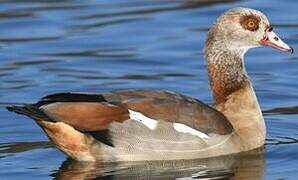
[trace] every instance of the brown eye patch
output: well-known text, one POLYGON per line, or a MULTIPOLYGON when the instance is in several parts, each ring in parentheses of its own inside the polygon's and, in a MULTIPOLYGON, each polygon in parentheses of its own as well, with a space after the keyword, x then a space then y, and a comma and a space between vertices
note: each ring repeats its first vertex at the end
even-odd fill
POLYGON ((243 16, 240 22, 241 26, 245 29, 250 31, 254 31, 258 30, 260 21, 260 19, 253 15, 249 15, 247 16, 243 16))

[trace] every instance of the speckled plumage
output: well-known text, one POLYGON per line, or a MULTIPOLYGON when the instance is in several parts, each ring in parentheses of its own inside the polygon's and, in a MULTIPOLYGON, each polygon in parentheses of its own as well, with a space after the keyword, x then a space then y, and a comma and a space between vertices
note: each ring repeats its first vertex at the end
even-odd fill
POLYGON ((228 95, 239 89, 243 87, 243 85, 247 80, 247 76, 243 62, 242 57, 236 52, 229 51, 223 50, 215 54, 210 53, 205 56, 209 59, 208 64, 208 68, 210 83, 212 89, 215 102, 218 104, 227 100, 228 95))

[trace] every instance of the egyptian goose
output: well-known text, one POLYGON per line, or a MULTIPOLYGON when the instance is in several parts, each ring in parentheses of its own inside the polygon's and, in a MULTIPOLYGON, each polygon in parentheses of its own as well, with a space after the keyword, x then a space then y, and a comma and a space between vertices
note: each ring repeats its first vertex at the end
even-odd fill
POLYGON ((212 157, 247 151, 263 146, 266 134, 266 129, 263 117, 252 85, 245 70, 244 61, 244 55, 249 49, 262 46, 269 46, 284 51, 293 52, 293 48, 284 43, 274 32, 266 16, 259 11, 246 8, 233 8, 220 16, 209 31, 204 51, 207 62, 210 84, 215 102, 214 107, 209 106, 193 98, 167 91, 131 90, 101 94, 63 93, 48 95, 35 104, 29 104, 7 107, 8 110, 31 117, 42 128, 49 138, 59 149, 72 158, 79 161, 101 161, 106 162, 189 159, 212 157))

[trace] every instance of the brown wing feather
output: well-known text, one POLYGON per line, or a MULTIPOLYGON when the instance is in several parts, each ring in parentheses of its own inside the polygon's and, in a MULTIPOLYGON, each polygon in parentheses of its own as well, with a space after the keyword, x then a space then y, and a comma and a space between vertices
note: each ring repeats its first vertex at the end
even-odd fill
POLYGON ((163 120, 165 121, 181 123, 185 124, 193 128, 201 131, 207 133, 227 134, 232 132, 233 128, 229 121, 225 117, 224 115, 215 109, 195 99, 185 96, 166 91, 133 90, 128 91, 121 91, 107 94, 103 94, 106 100, 115 104, 121 104, 129 109, 140 112, 145 115, 153 119, 163 120))
POLYGON ((82 131, 95 131, 108 129, 109 124, 113 121, 122 122, 130 118, 129 117, 128 111, 126 108, 105 103, 83 102, 58 102, 47 105, 41 107, 47 115, 54 119, 54 120, 63 122, 70 125, 76 129, 82 131))

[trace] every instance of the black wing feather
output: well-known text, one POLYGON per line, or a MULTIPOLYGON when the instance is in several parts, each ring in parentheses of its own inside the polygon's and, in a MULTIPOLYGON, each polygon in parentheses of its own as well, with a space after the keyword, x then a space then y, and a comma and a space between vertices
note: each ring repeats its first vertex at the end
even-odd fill
POLYGON ((40 101, 35 104, 38 106, 38 107, 52 103, 59 102, 107 102, 107 101, 102 95, 98 94, 90 94, 72 93, 56 93, 58 94, 54 94, 43 97, 40 101))

